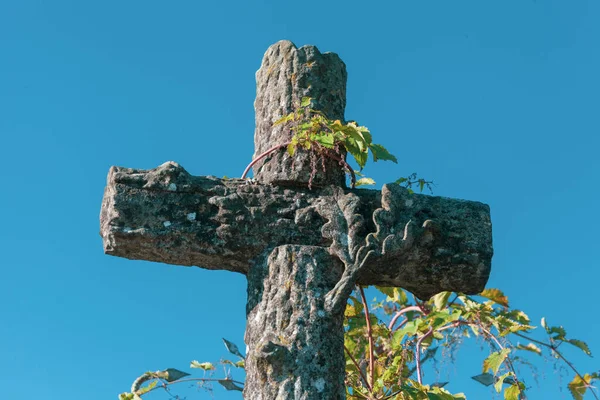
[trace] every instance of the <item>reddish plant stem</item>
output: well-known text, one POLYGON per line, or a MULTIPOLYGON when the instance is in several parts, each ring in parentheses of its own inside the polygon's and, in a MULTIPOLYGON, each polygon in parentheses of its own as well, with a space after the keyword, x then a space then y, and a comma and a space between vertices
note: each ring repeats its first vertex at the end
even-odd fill
MULTIPOLYGON (((348 163, 340 157, 339 157, 332 152, 317 143, 322 151, 329 157, 336 161, 341 165, 348 170, 351 178, 351 188, 355 188, 356 181, 356 177, 354 171, 348 163)), ((277 150, 288 146, 291 142, 286 142, 286 143, 275 146, 262 153, 253 160, 245 169, 242 175, 241 179, 245 179, 247 175, 250 170, 256 163, 269 155, 277 150)))
POLYGON ((414 311, 423 313, 423 310, 417 306, 410 306, 402 309, 396 313, 390 322, 387 329, 391 331, 395 324, 398 318, 404 314, 411 311, 414 311))
POLYGON ((357 285, 363 306, 364 311, 365 315, 368 339, 369 347, 369 381, 371 389, 373 387, 374 379, 374 349, 373 338, 368 305, 364 292, 364 290, 361 285, 357 285))
POLYGON ((249 171, 257 162, 266 157, 275 151, 281 148, 286 147, 290 144, 290 142, 286 142, 286 143, 275 146, 262 153, 258 156, 247 166, 242 175, 241 179, 245 179, 249 171))
POLYGON ((346 346, 344 344, 344 348, 347 355, 348 355, 360 374, 361 378, 369 390, 370 391, 373 389, 364 375, 359 365, 346 346))
POLYGON ((417 380, 419 384, 422 384, 422 373, 420 355, 420 349, 422 341, 426 338, 433 333, 433 329, 431 326, 428 331, 422 336, 417 340, 415 351, 416 373, 417 371, 417 380))

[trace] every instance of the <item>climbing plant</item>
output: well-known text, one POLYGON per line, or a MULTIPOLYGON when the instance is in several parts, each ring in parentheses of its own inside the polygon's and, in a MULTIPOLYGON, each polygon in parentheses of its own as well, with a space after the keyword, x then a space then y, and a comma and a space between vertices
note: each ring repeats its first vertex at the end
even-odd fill
POLYGON ((242 174, 242 178, 246 178, 247 174, 253 165, 284 147, 292 158, 299 149, 307 150, 311 156, 312 166, 309 187, 311 186, 312 180, 317 171, 317 159, 322 160, 322 167, 325 168, 324 158, 330 158, 338 162, 343 169, 350 175, 351 187, 376 183, 371 179, 366 177, 356 180, 356 174, 363 176, 360 172, 365 166, 371 153, 373 161, 386 160, 397 163, 397 158, 393 155, 382 145, 373 143, 369 129, 352 121, 344 123, 339 120, 329 120, 324 113, 311 107, 312 101, 311 97, 304 97, 299 106, 292 112, 276 121, 273 126, 283 125, 288 126, 292 134, 291 140, 273 147, 259 155, 250 163, 242 174), (352 156, 360 170, 356 172, 345 160, 346 151, 352 156))
MULTIPOLYGON (((593 384, 600 380, 598 372, 585 373, 579 370, 566 357, 562 345, 571 346, 591 357, 591 351, 585 342, 569 337, 564 327, 550 325, 542 318, 540 328, 534 327, 525 312, 509 308, 508 298, 499 289, 486 289, 476 297, 444 291, 421 303, 407 291, 397 288, 375 287, 383 297, 368 304, 364 287, 357 286, 346 307, 344 325, 345 329, 346 383, 348 399, 439 400, 467 399, 465 393, 452 393, 445 389, 448 382, 426 381, 423 373, 424 365, 436 362, 436 353, 443 352, 443 357, 453 358, 458 346, 466 340, 480 339, 489 344, 489 354, 482 359, 481 371, 471 377, 485 386, 491 386, 507 400, 522 400, 532 388, 516 366, 531 363, 531 357, 550 355, 555 362, 564 364, 571 375, 567 388, 574 400, 582 400, 587 392, 595 399, 599 398, 593 384)), ((145 373, 135 380, 130 391, 120 395, 119 400, 138 400, 147 393, 157 390, 164 390, 170 393, 170 387, 176 383, 193 382, 207 390, 212 390, 211 384, 217 383, 228 390, 243 390, 243 383, 232 378, 229 368, 244 368, 244 357, 235 344, 223 339, 226 347, 238 360, 222 360, 218 363, 191 361, 190 368, 209 373, 216 370, 219 365, 223 368, 222 378, 207 376, 192 378, 188 373, 173 369, 145 373)))
MULTIPOLYGON (((599 372, 584 373, 578 370, 566 357, 562 345, 571 346, 591 357, 591 351, 585 342, 569 337, 564 327, 548 325, 544 318, 540 323, 541 329, 535 327, 523 311, 509 308, 508 298, 499 289, 487 289, 475 296, 449 292, 438 293, 426 301, 420 301, 403 289, 376 287, 381 296, 370 304, 366 300, 365 287, 357 286, 346 307, 344 325, 345 332, 344 347, 346 362, 346 386, 348 399, 388 400, 442 400, 467 399, 464 393, 452 393, 445 389, 448 382, 426 381, 423 372, 424 365, 436 362, 436 353, 442 351, 445 357, 452 357, 461 342, 480 339, 489 345, 489 354, 482 359, 482 369, 471 377, 483 385, 491 386, 507 400, 523 400, 530 389, 526 378, 520 374, 517 365, 529 363, 529 356, 541 356, 548 353, 557 363, 563 363, 572 377, 567 387, 574 400, 582 400, 586 393, 600 400, 593 384, 600 380, 599 372)), ((381 145, 373 143, 370 131, 354 122, 331 121, 321 112, 312 108, 311 98, 304 98, 296 110, 276 121, 274 125, 286 125, 292 133, 291 141, 273 147, 255 158, 244 171, 242 178, 246 176, 251 167, 274 152, 284 148, 291 158, 301 149, 310 152, 313 167, 311 181, 317 171, 317 159, 332 158, 349 174, 352 187, 376 182, 361 175, 371 153, 372 161, 385 160, 397 162, 397 158, 381 145), (355 172, 345 160, 346 152, 352 156, 359 169, 355 172)), ((243 391, 243 382, 232 379, 231 368, 245 368, 245 358, 236 345, 223 339, 228 352, 236 356, 236 360, 222 360, 218 363, 192 361, 189 367, 206 374, 200 377, 191 377, 189 373, 171 368, 160 371, 144 373, 134 381, 130 390, 119 395, 119 400, 137 400, 151 391, 164 390, 170 394, 171 385, 190 381, 207 390, 212 390, 211 384, 217 383, 228 390, 243 391), (214 378, 212 374, 220 364, 223 369, 222 377, 214 378)), ((412 174, 395 181, 413 192, 413 188, 432 190, 432 182, 412 174)))

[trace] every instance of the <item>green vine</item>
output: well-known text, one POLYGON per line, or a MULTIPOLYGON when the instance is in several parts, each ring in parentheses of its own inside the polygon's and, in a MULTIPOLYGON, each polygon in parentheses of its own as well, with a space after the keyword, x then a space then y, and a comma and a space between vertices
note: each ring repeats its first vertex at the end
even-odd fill
MULTIPOLYGON (((363 287, 357 286, 346 307, 344 323, 344 348, 346 359, 346 395, 348 399, 385 400, 463 400, 467 397, 462 393, 452 393, 445 388, 448 382, 426 382, 422 366, 436 362, 436 354, 441 351, 442 357, 453 360, 459 345, 466 339, 479 338, 489 344, 490 352, 482 361, 482 372, 471 377, 481 384, 493 387, 498 393, 503 392, 505 400, 524 400, 530 388, 515 366, 529 364, 528 356, 542 356, 547 352, 555 362, 563 362, 573 375, 567 387, 574 400, 582 400, 587 393, 599 400, 594 383, 600 381, 600 373, 581 373, 564 354, 563 344, 580 350, 590 357, 591 352, 586 342, 568 337, 566 330, 561 326, 550 326, 542 318, 541 333, 546 339, 533 337, 536 329, 523 311, 509 308, 508 298, 499 289, 486 289, 476 297, 459 293, 441 292, 424 303, 411 296, 409 292, 399 288, 375 287, 385 298, 368 305, 363 287)), ((135 380, 130 391, 119 396, 119 400, 135 400, 152 391, 162 389, 172 396, 169 390, 171 385, 184 382, 197 382, 203 389, 212 390, 209 383, 218 383, 227 390, 243 391, 243 383, 232 379, 227 370, 224 378, 189 378, 187 373, 171 368, 163 371, 147 372, 135 380)), ((233 343, 224 340, 227 350, 238 357, 240 361, 221 360, 221 365, 244 369, 244 357, 233 343)), ((190 367, 207 373, 217 369, 213 363, 192 361, 190 367)))
MULTIPOLYGON (((356 295, 350 296, 345 312, 346 395, 349 399, 384 400, 427 400, 431 399, 450 400, 467 399, 463 393, 453 394, 444 388, 448 382, 424 383, 423 365, 434 362, 437 351, 441 348, 451 360, 458 346, 465 338, 480 337, 490 345, 490 353, 482 362, 483 372, 471 378, 486 386, 493 386, 498 393, 504 392, 504 400, 523 400, 528 389, 523 378, 517 371, 515 364, 528 364, 525 354, 541 356, 546 350, 556 362, 564 362, 574 376, 567 387, 574 400, 581 400, 589 392, 596 400, 600 400, 593 384, 600 380, 599 372, 581 373, 558 347, 564 344, 570 345, 591 356, 590 350, 585 342, 567 337, 566 330, 560 326, 548 326, 544 318, 541 323, 546 340, 532 337, 535 328, 524 311, 509 308, 507 297, 499 289, 486 289, 476 297, 459 293, 441 292, 424 303, 414 298, 410 301, 408 292, 399 288, 376 287, 386 298, 369 306, 362 286, 357 286, 356 295)), ((245 178, 251 167, 274 152, 284 148, 292 158, 300 148, 310 152, 312 168, 309 189, 316 171, 317 159, 333 158, 350 175, 351 187, 375 183, 372 179, 362 176, 361 172, 368 160, 369 152, 373 161, 388 160, 397 163, 397 159, 382 146, 373 143, 370 131, 354 122, 343 123, 339 120, 330 120, 321 112, 311 108, 311 98, 304 97, 298 109, 275 122, 274 126, 287 125, 293 134, 290 141, 273 147, 255 158, 247 167, 241 178, 245 178), (353 157, 360 170, 355 172, 344 159, 347 152, 353 157)), ((216 382, 228 390, 243 390, 242 383, 232 379, 227 370, 225 378, 185 378, 190 374, 174 369, 168 369, 163 371, 147 372, 135 380, 130 391, 120 395, 119 400, 139 400, 141 396, 161 388, 170 394, 169 389, 171 384, 194 381, 206 389, 211 382, 216 382)), ((433 182, 420 178, 415 173, 395 181, 413 193, 413 188, 432 190, 433 182)), ((224 339, 227 350, 239 358, 237 362, 222 359, 221 364, 243 369, 245 360, 236 345, 224 339)), ((189 367, 209 372, 216 370, 213 363, 193 361, 189 367)))
POLYGON ((350 175, 351 187, 375 183, 372 179, 364 177, 356 181, 356 173, 345 160, 345 152, 349 153, 353 157, 361 172, 365 166, 371 153, 372 161, 385 160, 397 163, 397 158, 381 145, 373 143, 371 134, 368 128, 359 125, 353 121, 344 123, 339 120, 328 119, 325 114, 318 110, 311 108, 312 99, 304 96, 299 107, 294 111, 276 121, 272 126, 287 125, 293 134, 290 141, 273 147, 258 156, 250 163, 242 174, 245 179, 251 167, 277 150, 284 148, 292 158, 297 152, 299 148, 310 152, 312 167, 309 185, 309 189, 316 172, 316 161, 319 157, 325 169, 324 158, 330 158, 338 162, 343 169, 350 175))

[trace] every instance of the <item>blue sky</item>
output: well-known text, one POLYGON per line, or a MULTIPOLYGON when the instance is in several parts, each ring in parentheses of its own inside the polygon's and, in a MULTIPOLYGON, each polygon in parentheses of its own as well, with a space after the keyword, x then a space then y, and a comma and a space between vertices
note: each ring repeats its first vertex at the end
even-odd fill
MULTIPOLYGON (((376 139, 399 157, 399 164, 374 164, 366 170, 379 184, 415 172, 438 183, 434 194, 482 201, 491 205, 495 253, 489 286, 504 289, 514 307, 525 309, 536 322, 544 315, 551 324, 563 324, 572 336, 587 341, 594 352, 600 352, 598 230, 599 162, 600 4, 592 0, 572 2, 545 0, 393 2, 315 1, 293 2, 259 1, 199 2, 118 1, 89 2, 58 0, 51 2, 21 0, 0 2, 0 181, 1 252, 0 393, 6 399, 116 399, 141 372, 172 367, 186 369, 192 359, 216 361, 227 353, 219 338, 226 337, 242 347, 245 318, 245 280, 241 275, 120 259, 103 255, 98 218, 106 175, 111 165, 150 169, 172 159, 195 175, 239 176, 253 154, 255 73, 268 46, 283 38, 338 53, 348 66, 348 117, 368 126, 376 139)), ((492 393, 467 377, 479 373, 483 352, 477 344, 459 352, 459 363, 449 367, 450 391, 463 391, 472 399, 492 398, 492 393)), ((568 399, 550 362, 542 363, 539 387, 532 379, 531 399, 568 399)), ((599 370, 599 360, 566 351, 582 370, 599 370)), ((217 391, 215 399, 242 398, 217 391)), ((188 399, 207 397, 201 392, 188 399)), ((168 398, 163 393, 148 399, 168 398)))

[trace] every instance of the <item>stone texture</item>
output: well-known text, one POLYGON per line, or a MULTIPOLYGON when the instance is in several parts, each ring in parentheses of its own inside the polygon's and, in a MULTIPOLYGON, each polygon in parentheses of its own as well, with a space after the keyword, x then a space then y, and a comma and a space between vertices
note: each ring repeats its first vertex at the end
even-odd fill
MULTIPOLYGON (((298 49, 291 41, 280 41, 273 45, 266 51, 260 69, 256 72, 257 91, 255 106, 256 127, 255 132, 255 157, 276 145, 288 142, 293 137, 288 127, 282 126, 272 126, 275 121, 293 111, 305 96, 313 98, 314 102, 313 108, 322 111, 331 119, 344 120, 344 113, 346 102, 346 86, 347 74, 345 65, 336 53, 322 53, 314 46, 304 46, 298 49)), ((312 168, 309 154, 303 151, 291 158, 284 149, 280 149, 264 161, 259 162, 253 169, 255 178, 262 183, 272 183, 291 185, 307 185, 312 168)), ((317 164, 317 173, 313 180, 314 187, 332 184, 345 186, 345 173, 334 160, 327 157, 324 161, 326 169, 322 171, 320 159, 317 164)))
POLYGON ((344 268, 339 260, 331 256, 326 248, 318 246, 284 245, 275 248, 269 255, 266 263, 262 260, 254 264, 248 275, 248 312, 245 342, 251 344, 246 359, 246 383, 244 391, 245 398, 259 400, 282 399, 343 399, 345 370, 344 353, 339 351, 343 346, 344 335, 343 326, 343 313, 333 313, 326 308, 325 297, 341 278, 344 268))
POLYGON ((382 192, 363 189, 343 189, 332 186, 314 190, 255 184, 238 179, 223 180, 213 177, 194 177, 176 163, 168 162, 153 170, 145 170, 111 167, 101 210, 101 232, 106 253, 115 256, 211 269, 222 269, 247 274, 254 259, 281 245, 293 244, 324 247, 349 265, 360 246, 377 251, 357 277, 359 284, 404 287, 424 299, 438 292, 448 290, 475 294, 483 289, 489 275, 492 255, 491 228, 489 207, 483 203, 410 193, 405 189, 393 184, 384 186, 382 192))

